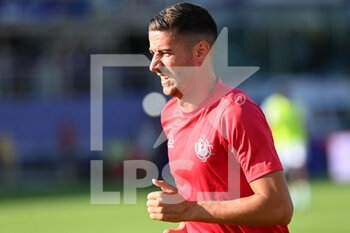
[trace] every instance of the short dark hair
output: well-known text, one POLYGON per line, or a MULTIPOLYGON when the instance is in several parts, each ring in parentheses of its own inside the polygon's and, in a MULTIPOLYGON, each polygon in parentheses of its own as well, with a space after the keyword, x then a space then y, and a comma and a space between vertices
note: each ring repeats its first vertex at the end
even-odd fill
POLYGON ((178 3, 166 8, 162 10, 154 17, 150 19, 149 24, 149 31, 169 31, 173 32, 177 35, 193 36, 196 37, 200 36, 208 42, 210 46, 214 43, 217 37, 217 25, 212 17, 206 9, 198 5, 190 3, 178 3))

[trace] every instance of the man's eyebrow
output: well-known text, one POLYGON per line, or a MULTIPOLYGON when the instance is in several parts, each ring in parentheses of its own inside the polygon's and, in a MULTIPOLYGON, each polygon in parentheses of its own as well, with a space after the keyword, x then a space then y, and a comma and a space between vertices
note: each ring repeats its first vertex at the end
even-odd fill
MULTIPOLYGON (((160 49, 157 51, 163 53, 166 52, 170 52, 173 50, 169 48, 166 49, 160 49)), ((155 52, 151 49, 149 49, 149 52, 152 54, 155 52)))
POLYGON ((159 49, 158 52, 171 52, 173 50, 171 49, 159 49))

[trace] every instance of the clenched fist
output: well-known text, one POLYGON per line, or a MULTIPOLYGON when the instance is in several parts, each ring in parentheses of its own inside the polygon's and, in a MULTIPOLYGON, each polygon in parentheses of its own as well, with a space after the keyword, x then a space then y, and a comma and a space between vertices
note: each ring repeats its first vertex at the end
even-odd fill
POLYGON ((147 197, 148 199, 147 203, 148 211, 150 215, 150 218, 154 220, 158 220, 170 222, 176 222, 187 221, 190 213, 191 206, 191 202, 186 201, 178 192, 177 189, 171 186, 162 180, 158 180, 152 179, 154 184, 162 189, 162 191, 153 192, 149 193, 147 197))

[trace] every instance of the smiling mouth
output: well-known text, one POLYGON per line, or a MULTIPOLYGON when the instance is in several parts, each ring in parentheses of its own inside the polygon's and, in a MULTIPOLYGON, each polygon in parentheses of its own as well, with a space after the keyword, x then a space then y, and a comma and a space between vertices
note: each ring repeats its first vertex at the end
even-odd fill
POLYGON ((161 83, 162 85, 166 84, 170 81, 169 77, 168 77, 163 74, 157 74, 161 79, 161 83))
POLYGON ((168 83, 170 79, 169 78, 165 78, 163 79, 162 77, 161 82, 162 86, 163 85, 168 83))

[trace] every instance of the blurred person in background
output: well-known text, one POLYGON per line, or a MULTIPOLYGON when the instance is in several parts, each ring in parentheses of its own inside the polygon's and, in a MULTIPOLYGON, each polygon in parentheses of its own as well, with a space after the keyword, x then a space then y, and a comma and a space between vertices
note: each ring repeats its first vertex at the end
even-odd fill
POLYGON ((16 182, 16 178, 15 157, 16 151, 14 139, 11 133, 11 132, 6 131, 2 131, 1 133, 0 131, 0 190, 14 188, 16 182))
POLYGON ((179 3, 164 9, 151 19, 149 25, 150 52, 154 55, 149 69, 156 73, 160 78, 164 94, 173 97, 164 108, 161 117, 162 126, 168 139, 168 153, 171 171, 176 183, 177 189, 161 180, 153 180, 154 184, 162 189, 162 191, 149 193, 147 202, 148 211, 152 219, 173 222, 181 222, 177 230, 168 230, 164 232, 289 232, 287 225, 291 219, 293 209, 282 167, 274 147, 271 133, 262 111, 243 91, 226 85, 214 75, 212 54, 209 53, 217 37, 217 25, 206 9, 190 3, 179 3), (230 170, 232 163, 237 163, 234 175, 230 170), (231 189, 238 190, 234 198, 230 198, 231 189), (239 177, 234 184, 230 183, 231 176, 239 177), (175 204, 168 204, 178 197, 180 201, 175 204), (173 167, 176 162, 181 162, 180 168, 173 167), (192 164, 191 170, 185 168, 192 164))
POLYGON ((59 182, 63 184, 72 184, 76 182, 78 178, 77 167, 77 142, 76 127, 74 123, 70 121, 62 121, 58 126, 58 138, 60 151, 60 155, 61 159, 59 165, 59 182))
POLYGON ((327 137, 326 146, 327 155, 328 163, 328 171, 331 178, 335 181, 339 183, 350 183, 350 148, 349 144, 350 140, 350 129, 345 129, 333 132, 327 137))
POLYGON ((277 151, 283 165, 289 182, 289 186, 293 202, 296 209, 305 210, 309 205, 311 198, 311 194, 310 185, 308 179, 308 173, 306 164, 307 160, 307 154, 308 136, 305 124, 305 111, 301 103, 289 98, 285 95, 277 93, 271 95, 264 100, 262 104, 262 108, 264 112, 272 132, 277 151))

